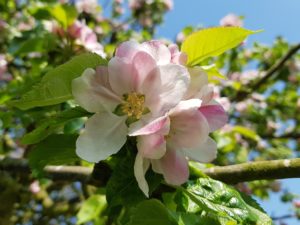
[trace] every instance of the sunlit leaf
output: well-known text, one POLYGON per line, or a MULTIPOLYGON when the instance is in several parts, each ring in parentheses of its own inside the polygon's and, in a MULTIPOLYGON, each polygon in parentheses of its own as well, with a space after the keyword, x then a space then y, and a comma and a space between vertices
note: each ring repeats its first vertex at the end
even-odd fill
POLYGON ((192 182, 188 185, 187 189, 181 188, 181 189, 192 201, 198 205, 199 211, 203 210, 207 213, 213 218, 217 219, 221 225, 236 224, 245 224, 254 225, 258 224, 265 225, 270 225, 272 224, 271 220, 260 208, 255 202, 248 199, 245 201, 238 191, 231 187, 219 181, 214 180, 209 178, 200 178, 194 182, 192 182), (251 201, 251 204, 246 203, 251 201))
POLYGON ((234 126, 232 129, 233 132, 236 132, 246 137, 256 141, 260 139, 259 135, 254 131, 246 127, 240 126, 234 126))
POLYGON ((75 8, 71 5, 63 4, 65 5, 58 4, 52 8, 50 12, 55 19, 60 22, 62 26, 66 28, 73 23, 77 16, 77 12, 75 8))
POLYGON ((260 31, 253 31, 249 30, 239 27, 215 27, 213 28, 203 29, 192 34, 186 38, 182 45, 181 51, 186 53, 188 56, 188 66, 194 66, 198 64, 203 60, 209 57, 217 56, 223 53, 228 50, 237 46, 246 38, 250 35, 260 31))
POLYGON ((214 77, 222 79, 226 79, 226 77, 221 73, 220 72, 216 66, 217 65, 214 64, 206 66, 201 66, 201 68, 205 71, 209 78, 210 79, 214 78, 214 77))
POLYGON ((98 218, 103 210, 105 209, 107 205, 105 196, 96 194, 97 195, 93 195, 86 200, 81 207, 78 213, 77 214, 77 224, 81 224, 94 220, 98 219, 98 218))

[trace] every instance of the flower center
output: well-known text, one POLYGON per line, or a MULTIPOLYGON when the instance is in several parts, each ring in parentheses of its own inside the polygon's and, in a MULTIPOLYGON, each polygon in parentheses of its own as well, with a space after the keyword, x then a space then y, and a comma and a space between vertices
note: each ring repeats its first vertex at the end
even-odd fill
POLYGON ((146 109, 144 105, 145 101, 145 96, 141 94, 134 92, 132 92, 132 93, 124 95, 124 101, 125 101, 121 106, 121 108, 122 112, 130 118, 134 119, 135 120, 139 120, 143 114, 144 114, 146 109))

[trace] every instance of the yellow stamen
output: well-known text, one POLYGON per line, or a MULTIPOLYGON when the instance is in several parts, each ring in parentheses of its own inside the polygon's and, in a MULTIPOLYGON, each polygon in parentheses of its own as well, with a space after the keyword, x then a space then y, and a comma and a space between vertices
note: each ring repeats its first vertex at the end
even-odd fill
POLYGON ((145 101, 145 96, 141 94, 134 92, 124 96, 124 98, 125 102, 122 104, 121 109, 123 113, 127 115, 127 116, 138 120, 139 119, 140 119, 143 114, 145 109, 144 105, 145 101))

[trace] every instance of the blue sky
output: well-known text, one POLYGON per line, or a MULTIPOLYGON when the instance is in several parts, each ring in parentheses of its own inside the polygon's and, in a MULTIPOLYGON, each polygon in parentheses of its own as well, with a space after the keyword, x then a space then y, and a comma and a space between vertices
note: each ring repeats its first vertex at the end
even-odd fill
POLYGON ((188 25, 194 25, 215 26, 219 25, 219 20, 225 15, 229 13, 245 16, 244 25, 246 28, 255 30, 264 29, 264 32, 253 36, 249 38, 250 42, 255 41, 259 41, 265 43, 271 43, 277 35, 282 35, 290 42, 294 43, 300 40, 300 0, 174 0, 174 9, 165 15, 165 22, 158 30, 157 37, 166 37, 173 39, 178 32, 184 27, 188 25))

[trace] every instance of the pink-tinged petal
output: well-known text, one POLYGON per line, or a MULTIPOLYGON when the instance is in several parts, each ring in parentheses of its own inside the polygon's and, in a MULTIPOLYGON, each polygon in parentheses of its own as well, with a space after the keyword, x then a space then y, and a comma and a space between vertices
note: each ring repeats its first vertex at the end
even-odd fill
POLYGON ((160 130, 153 134, 138 136, 137 139, 137 146, 138 150, 144 158, 153 159, 158 159, 162 157, 165 154, 166 150, 166 143, 165 136, 169 133, 170 125, 169 120, 160 130))
POLYGON ((172 57, 175 53, 176 54, 180 52, 177 44, 171 44, 168 46, 169 51, 170 51, 172 57))
POLYGON ((184 155, 179 151, 168 149, 167 153, 165 155, 161 160, 160 158, 160 164, 163 174, 165 181, 170 184, 175 185, 180 185, 184 183, 188 180, 189 175, 188 162, 184 155))
POLYGON ((177 53, 173 55, 172 54, 172 58, 171 62, 176 64, 185 65, 186 65, 188 58, 187 54, 183 53, 184 52, 180 52, 178 53, 177 53))
POLYGON ((208 123, 210 128, 210 132, 212 132, 222 127, 227 123, 228 119, 228 117, 222 106, 218 104, 213 104, 215 105, 204 105, 199 108, 199 110, 205 117, 208 123))
POLYGON ((199 99, 190 99, 188 100, 184 100, 179 102, 174 108, 170 110, 169 114, 172 118, 173 117, 177 115, 186 112, 184 111, 199 109, 199 108, 201 105, 202 101, 199 99))
POLYGON ((200 145, 206 141, 208 137, 209 131, 209 126, 204 116, 199 112, 197 107, 197 109, 192 109, 186 110, 174 116, 170 115, 171 124, 169 136, 167 142, 170 143, 177 148, 193 148, 200 145))
MULTIPOLYGON (((152 56, 151 57, 148 53, 140 51, 142 52, 140 52, 136 53, 132 61, 132 62, 134 77, 136 77, 136 82, 134 85, 134 90, 142 93, 143 87, 145 87, 145 85, 149 85, 149 80, 151 81, 156 78, 153 76, 157 76, 157 66, 155 61, 152 56), (143 83, 147 82, 146 83, 146 84, 143 83)), ((150 88, 154 86, 148 86, 145 88, 150 88)))
POLYGON ((188 90, 187 91, 184 98, 186 99, 195 98, 202 88, 204 86, 208 84, 208 77, 207 75, 201 67, 192 67, 194 68, 189 68, 188 70, 190 74, 190 79, 191 79, 188 90))
POLYGON ((172 44, 167 47, 169 48, 171 55, 171 62, 177 64, 186 65, 187 61, 187 54, 184 53, 179 51, 179 49, 177 45, 176 44, 172 44))
POLYGON ((198 161, 204 163, 210 162, 216 158, 217 154, 217 146, 214 140, 213 139, 209 137, 206 142, 201 144, 201 145, 194 148, 186 149, 183 150, 185 155, 191 159, 191 160, 198 161))
POLYGON ((101 75, 100 77, 99 75, 99 80, 103 86, 104 86, 111 90, 110 84, 109 81, 109 77, 108 70, 107 66, 99 66, 97 67, 96 68, 96 73, 101 75))
POLYGON ((138 42, 134 41, 128 41, 124 42, 117 47, 115 54, 116 57, 125 58, 130 61, 131 61, 137 52, 142 51, 142 47, 141 46, 138 42))
POLYGON ((151 121, 152 122, 143 121, 143 119, 140 120, 130 125, 129 130, 129 134, 127 135, 132 136, 147 135, 152 134, 162 129, 169 129, 169 125, 170 123, 169 119, 166 115, 161 117, 160 117, 151 121))
POLYGON ((142 43, 141 45, 143 48, 143 50, 150 54, 155 60, 156 61, 158 65, 162 65, 169 64, 171 61, 171 55, 170 51, 162 42, 157 40, 152 40, 154 41, 150 41, 142 43))
POLYGON ((77 103, 85 109, 90 112, 99 112, 105 109, 111 111, 119 104, 120 104, 121 100, 117 95, 110 90, 103 81, 107 75, 107 71, 103 68, 99 68, 97 74, 94 69, 89 68, 84 71, 82 75, 72 81, 72 93, 77 103))
POLYGON ((137 82, 137 78, 136 73, 134 73, 132 64, 128 60, 117 57, 115 57, 110 60, 108 65, 109 77, 109 82, 113 91, 117 93, 121 96, 128 93, 132 92, 134 89, 134 87, 137 82))
POLYGON ((190 78, 188 72, 186 68, 180 65, 172 64, 168 64, 170 65, 159 66, 160 78, 160 83, 154 88, 145 87, 144 91, 146 94, 145 104, 149 107, 153 116, 159 116, 163 115, 171 109, 175 107, 182 99, 189 85, 190 78), (155 89, 155 95, 147 95, 147 91, 152 94, 155 89))
POLYGON ((214 96, 214 94, 213 87, 208 85, 204 85, 200 91, 196 96, 202 100, 202 104, 205 105, 212 101, 212 100, 214 96))
POLYGON ((139 187, 148 198, 149 196, 149 187, 147 182, 145 178, 145 175, 150 165, 150 161, 148 159, 144 159, 141 154, 138 153, 135 160, 134 169, 134 174, 137 181, 139 187))
POLYGON ((120 117, 110 113, 106 112, 97 113, 88 119, 85 125, 85 129, 79 137, 76 142, 76 152, 79 157, 87 161, 92 162, 98 162, 107 158, 111 155, 117 153, 126 142, 127 134, 128 129, 125 123, 126 117, 120 117))

